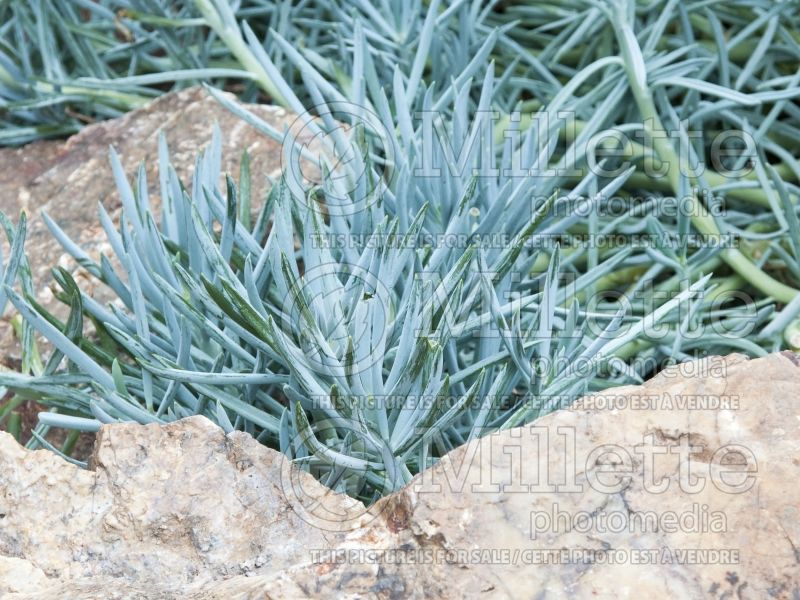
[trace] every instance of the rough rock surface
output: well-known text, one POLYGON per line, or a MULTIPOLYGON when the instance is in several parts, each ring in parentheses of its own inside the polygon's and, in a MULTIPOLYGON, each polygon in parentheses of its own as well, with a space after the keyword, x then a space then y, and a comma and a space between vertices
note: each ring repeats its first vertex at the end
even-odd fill
MULTIPOLYGON (((214 122, 218 123, 222 133, 223 149, 223 170, 231 173, 238 181, 239 163, 244 148, 251 154, 252 191, 254 200, 258 200, 267 189, 267 177, 280 174, 280 145, 233 115, 200 88, 195 87, 158 98, 144 107, 118 118, 90 125, 65 141, 41 141, 19 148, 0 148, 0 209, 15 222, 24 209, 29 219, 27 250, 39 299, 49 309, 61 309, 49 289, 51 268, 58 264, 73 271, 77 267, 49 232, 40 216, 44 209, 68 235, 92 255, 104 249, 105 238, 98 219, 98 202, 102 202, 113 218, 117 217, 120 205, 108 159, 110 146, 115 148, 129 177, 133 177, 143 161, 146 168, 152 203, 157 211, 159 204, 157 165, 157 148, 159 132, 163 132, 167 140, 173 165, 182 181, 189 182, 198 152, 210 141, 214 122)), ((251 104, 250 109, 280 131, 292 124, 297 117, 278 107, 251 104)), ((9 363, 20 356, 7 321, 0 325, 0 362, 9 363)), ((83 290, 93 293, 91 280, 80 281, 81 275, 76 272, 83 290)))
MULTIPOLYGON (((103 576, 144 584, 226 578, 234 575, 274 572, 306 559, 306 544, 326 548, 341 535, 302 520, 287 501, 281 483, 292 478, 304 480, 304 488, 316 491, 317 500, 336 510, 363 509, 362 505, 349 497, 334 494, 317 483, 310 474, 294 470, 282 454, 262 446, 250 436, 239 432, 228 435, 205 418, 195 417, 165 426, 122 425, 105 428, 98 434, 90 470, 80 470, 47 451, 28 452, 14 443, 8 434, 2 434, 2 466, 0 476, 0 555, 29 561, 30 571, 40 570, 45 576, 68 579, 103 576)), ((0 569, 26 569, 21 564, 0 564, 0 569)))
POLYGON ((101 431, 91 471, 81 471, 44 451, 24 452, 6 435, 0 436, 0 515, 0 589, 9 598, 398 598, 689 598, 793 599, 800 596, 800 413, 800 359, 785 352, 750 361, 741 356, 703 360, 666 371, 644 385, 619 388, 587 398, 532 425, 483 438, 455 450, 400 491, 365 511, 358 503, 334 495, 243 434, 226 435, 199 417, 163 427, 112 424, 101 431), (302 503, 290 482, 299 483, 307 496, 302 503))

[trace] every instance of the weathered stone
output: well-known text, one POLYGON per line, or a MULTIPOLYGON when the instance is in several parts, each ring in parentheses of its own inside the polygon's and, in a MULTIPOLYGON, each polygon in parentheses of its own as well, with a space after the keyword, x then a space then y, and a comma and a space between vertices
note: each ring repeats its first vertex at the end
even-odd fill
MULTIPOLYGON (((704 360, 667 370, 642 386, 631 386, 588 397, 529 426, 491 435, 458 448, 399 492, 363 512, 359 504, 331 494, 323 510, 315 511, 307 501, 298 511, 296 495, 285 482, 308 477, 290 468, 285 460, 241 434, 226 435, 197 417, 164 427, 124 425, 105 426, 98 442, 94 471, 80 471, 44 451, 26 452, 0 436, 1 554, 27 561, 50 579, 38 595, 20 591, 7 598, 369 598, 795 598, 800 597, 800 498, 796 484, 800 470, 799 360, 785 352, 750 361, 739 355, 704 360), (308 516, 328 514, 343 510, 339 532, 308 516), (259 556, 269 556, 261 567, 244 568, 259 556)), ((309 477, 301 486, 311 495, 323 492, 309 477)))
MULTIPOLYGON (((141 584, 179 583, 279 570, 306 559, 306 544, 327 548, 342 535, 315 527, 299 518, 287 502, 280 484, 293 468, 283 455, 265 447, 245 433, 227 434, 203 417, 194 417, 166 426, 123 425, 104 428, 98 436, 91 471, 67 464, 48 450, 29 452, 18 446, 8 434, 0 434, 0 555, 28 560, 50 578, 67 579, 103 576, 141 584)), ((335 494, 299 470, 291 477, 308 479, 303 486, 334 510, 362 509, 362 504, 348 497, 335 494)))
POLYGON ((32 564, 30 561, 16 557, 0 556, 0 588, 0 592, 17 593, 34 593, 48 587, 50 583, 42 570, 32 564))

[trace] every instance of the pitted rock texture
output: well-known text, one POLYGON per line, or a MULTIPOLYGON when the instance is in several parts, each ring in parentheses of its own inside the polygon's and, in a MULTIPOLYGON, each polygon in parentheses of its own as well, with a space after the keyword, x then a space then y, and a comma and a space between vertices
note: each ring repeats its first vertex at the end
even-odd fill
POLYGON ((264 447, 247 434, 236 432, 228 435, 202 416, 163 426, 120 425, 104 428, 98 435, 90 470, 79 469, 46 451, 29 452, 16 445, 7 434, 2 434, 0 489, 0 554, 15 560, 24 559, 48 577, 67 579, 104 576, 135 583, 188 582, 200 579, 222 579, 236 575, 274 572, 306 559, 305 544, 327 548, 342 535, 307 524, 292 508, 282 488, 282 481, 305 478, 304 488, 338 511, 363 506, 347 496, 336 495, 317 483, 311 475, 295 470, 282 454, 264 447))
MULTIPOLYGON (((201 88, 195 87, 164 95, 145 106, 118 118, 90 125, 65 141, 41 141, 19 148, 0 148, 0 209, 15 223, 23 210, 29 218, 27 248, 39 302, 63 317, 69 312, 54 297, 50 289, 52 267, 58 265, 73 271, 84 292, 98 294, 101 301, 107 300, 101 287, 83 274, 50 233, 40 215, 44 209, 73 240, 92 256, 109 251, 98 217, 98 203, 102 203, 115 220, 119 214, 120 204, 109 162, 109 147, 117 151, 129 179, 134 178, 141 163, 146 169, 151 205, 158 212, 160 199, 157 165, 159 133, 163 132, 169 146, 171 162, 182 181, 189 185, 198 153, 211 139, 214 122, 219 125, 222 135, 223 172, 229 172, 238 181, 241 154, 246 148, 251 156, 252 198, 257 204, 268 188, 268 177, 277 177, 281 171, 281 146, 228 111, 201 88)), ((280 132, 291 126, 298 117, 279 107, 249 104, 249 109, 280 132)), ((7 317, 0 325, 0 361, 11 367, 20 356, 7 317)))
POLYGON ((226 435, 200 417, 165 426, 110 425, 101 430, 91 471, 82 471, 44 451, 24 452, 6 435, 0 436, 0 563, 0 589, 9 599, 102 598, 548 598, 793 599, 800 597, 800 401, 800 360, 784 352, 752 361, 738 355, 703 360, 670 369, 643 385, 618 388, 586 398, 529 426, 490 435, 453 451, 398 492, 365 511, 357 502, 329 493, 278 455, 240 433, 226 435), (15 572, 27 581, 11 581, 15 572))

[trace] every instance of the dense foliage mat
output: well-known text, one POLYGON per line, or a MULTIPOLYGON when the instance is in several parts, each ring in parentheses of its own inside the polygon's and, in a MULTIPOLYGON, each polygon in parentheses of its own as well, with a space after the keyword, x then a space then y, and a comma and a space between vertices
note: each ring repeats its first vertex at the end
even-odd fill
POLYGON ((797 2, 582 1, 514 3, 387 1, 189 2, 0 2, 0 95, 6 144, 74 131, 84 121, 118 114, 173 86, 203 81, 219 102, 283 145, 284 172, 265 199, 251 199, 249 169, 221 186, 219 133, 199 156, 192 182, 179 182, 162 139, 159 158, 161 215, 153 214, 143 168, 130 183, 115 155, 110 156, 125 211, 118 227, 102 209, 100 217, 115 256, 92 259, 48 220, 51 230, 83 268, 112 288, 119 301, 104 307, 82 292, 65 269, 53 272, 71 316, 62 324, 35 302, 23 246, 25 224, 3 223, 13 248, 3 272, 4 294, 22 315, 23 372, 3 374, 0 382, 18 394, 3 414, 27 396, 49 404, 30 445, 46 444, 49 427, 91 430, 115 420, 158 422, 203 413, 227 430, 242 429, 291 456, 331 486, 368 500, 392 491, 452 448, 486 432, 527 423, 589 391, 643 380, 670 362, 738 350, 753 355, 799 345, 800 229, 797 213, 800 30, 797 2), (299 115, 294 126, 278 132, 217 89, 235 90, 241 99, 277 102, 299 115), (33 332, 42 333, 58 350, 45 361, 39 358, 33 332))

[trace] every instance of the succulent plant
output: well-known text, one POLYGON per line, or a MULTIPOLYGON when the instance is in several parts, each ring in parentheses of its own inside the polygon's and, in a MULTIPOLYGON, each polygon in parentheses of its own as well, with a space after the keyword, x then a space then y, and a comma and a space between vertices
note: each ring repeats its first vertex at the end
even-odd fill
MULTIPOLYGON (((542 190, 531 190, 534 179, 498 183, 505 196, 492 195, 475 174, 431 181, 410 176, 406 167, 399 165, 394 190, 377 186, 363 200, 357 195, 378 175, 370 168, 348 194, 335 193, 340 180, 329 173, 321 185, 298 197, 285 177, 274 184, 252 227, 243 225, 250 201, 228 177, 225 193, 220 190, 220 133, 198 160, 190 192, 183 188, 170 164, 164 139, 161 145, 161 220, 154 220, 143 168, 131 187, 114 153, 112 162, 124 208, 118 230, 102 207, 100 218, 115 256, 93 261, 48 218, 48 226, 82 267, 113 289, 120 302, 103 307, 80 290, 66 269, 53 272, 72 313, 63 325, 34 302, 7 288, 10 299, 25 320, 58 349, 39 374, 0 376, 5 386, 32 391, 59 411, 41 414, 41 425, 91 430, 113 420, 164 421, 203 413, 227 430, 242 429, 306 464, 331 485, 364 496, 392 491, 439 455, 473 437, 507 425, 523 423, 592 388, 591 369, 570 369, 583 360, 600 364, 648 325, 611 312, 587 313, 576 296, 624 262, 631 253, 621 252, 566 285, 559 275, 559 246, 535 247, 563 226, 552 214, 553 199, 532 210, 518 201, 533 191, 551 193, 547 179, 542 190), (478 241, 483 231, 507 234, 509 245, 481 247, 478 241), (444 234, 467 245, 425 245, 425 240, 444 234), (95 325, 96 334, 84 335, 83 314, 95 325), (544 255, 544 271, 532 270, 544 255), (337 202, 325 204, 330 189, 337 202)), ((660 316, 694 294, 688 291, 658 310, 660 316)), ((369 162, 367 152, 352 164, 369 162)))
MULTIPOLYGON (((27 358, 22 374, 3 373, 0 384, 50 405, 30 445, 46 444, 49 426, 89 431, 111 421, 159 422, 202 413, 228 430, 241 429, 280 450, 334 488, 368 500, 396 489, 453 447, 485 433, 529 422, 587 392, 644 379, 670 361, 735 350, 760 355, 794 341, 800 280, 796 149, 783 143, 796 133, 798 83, 781 58, 798 55, 794 12, 784 4, 686 5, 675 2, 542 2, 523 7, 496 3, 495 12, 477 2, 309 2, 247 14, 254 4, 197 1, 200 18, 261 89, 298 115, 295 124, 279 132, 211 86, 208 90, 234 113, 283 145, 283 172, 264 199, 252 199, 247 166, 238 184, 220 172, 220 131, 199 155, 191 184, 185 187, 170 166, 166 139, 159 142, 160 219, 149 196, 144 168, 129 182, 115 153, 110 157, 124 211, 117 227, 101 206, 100 219, 115 255, 94 260, 48 219, 52 232, 85 270, 108 286, 119 300, 105 307, 86 295, 63 268, 53 272, 71 316, 62 324, 34 301, 19 252, 12 253, 3 290, 24 319, 27 358), (753 168, 742 176, 680 171, 679 149, 704 163, 712 158, 713 135, 735 126, 755 140, 755 150, 735 144, 728 157, 738 172, 751 160, 753 168), (52 343, 56 352, 42 365, 32 342, 34 329, 52 343), (648 170, 649 163, 669 165, 659 177, 648 170), (17 271, 22 290, 11 289, 17 271), (236 14, 258 24, 237 23, 236 14)), ((111 81, 111 91, 157 79, 111 81)), ((226 75, 180 71, 202 79, 226 75)))

